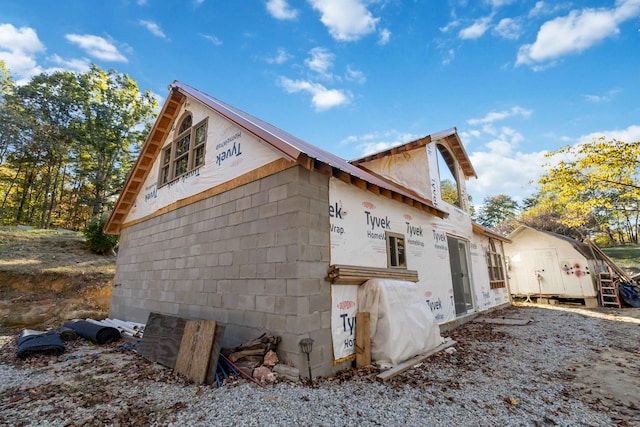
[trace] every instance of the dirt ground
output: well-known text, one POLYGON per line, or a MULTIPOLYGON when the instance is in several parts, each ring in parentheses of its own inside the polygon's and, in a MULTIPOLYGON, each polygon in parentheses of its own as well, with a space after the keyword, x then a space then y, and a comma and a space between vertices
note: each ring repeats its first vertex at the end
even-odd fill
MULTIPOLYGON (((640 405, 640 308, 631 308, 627 307, 622 309, 609 309, 598 308, 592 309, 580 309, 576 311, 611 321, 627 322, 635 326, 636 333, 630 337, 619 330, 614 329, 609 332, 608 337, 613 345, 608 349, 599 350, 597 359, 592 363, 578 363, 573 365, 571 369, 575 372, 576 382, 582 385, 584 394, 592 394, 605 399, 612 399, 630 405, 640 405)), ((576 345, 582 345, 578 341, 576 345)))
POLYGON ((22 329, 45 329, 59 326, 67 320, 78 318, 88 318, 101 319, 107 316, 110 302, 112 281, 115 270, 115 255, 95 255, 87 247, 81 234, 75 232, 25 229, 14 227, 0 227, 0 331, 16 332, 22 329))

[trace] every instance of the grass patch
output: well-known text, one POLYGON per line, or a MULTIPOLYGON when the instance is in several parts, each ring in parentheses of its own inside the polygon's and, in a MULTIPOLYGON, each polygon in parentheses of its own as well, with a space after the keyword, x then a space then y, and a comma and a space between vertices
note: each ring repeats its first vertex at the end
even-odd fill
POLYGON ((86 243, 85 237, 79 232, 59 230, 45 230, 3 226, 0 230, 0 271, 6 271, 21 274, 57 273, 64 275, 87 274, 115 274, 115 257, 111 255, 98 255, 90 251, 86 243))
POLYGON ((632 274, 640 273, 640 246, 636 245, 627 246, 604 247, 600 249, 619 266, 630 272, 632 274))

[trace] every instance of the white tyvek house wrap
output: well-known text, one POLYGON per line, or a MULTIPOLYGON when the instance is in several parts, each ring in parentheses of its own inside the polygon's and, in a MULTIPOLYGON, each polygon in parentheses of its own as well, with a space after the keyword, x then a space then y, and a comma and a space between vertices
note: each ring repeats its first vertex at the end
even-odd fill
POLYGON ((372 279, 359 286, 358 293, 358 304, 359 310, 370 313, 371 358, 377 362, 389 362, 394 366, 416 355, 424 353, 442 344, 444 340, 440 335, 440 331, 433 314, 429 308, 424 302, 417 285, 411 282, 379 279, 372 279))
POLYGON ((432 191, 429 184, 429 164, 427 158, 427 152, 425 147, 398 154, 386 156, 382 158, 369 161, 364 166, 368 169, 374 171, 379 175, 412 190, 425 199, 431 200, 432 196, 432 191))
MULTIPOLYGON (((221 116, 208 110, 195 101, 191 100, 182 109, 176 117, 181 118, 185 108, 192 113, 194 125, 199 123, 208 116, 205 163, 200 167, 191 171, 166 185, 158 188, 158 176, 160 168, 160 154, 156 159, 143 186, 141 191, 127 217, 125 222, 132 221, 146 216, 177 201, 197 194, 235 178, 278 159, 282 156, 247 132, 221 116)), ((173 142, 176 124, 164 143, 164 147, 173 142)))
MULTIPOLYGON (((487 237, 475 234, 470 248, 474 281, 474 289, 476 306, 477 310, 481 311, 504 304, 509 302, 509 293, 506 286, 502 288, 494 289, 490 289, 490 282, 486 260, 486 256, 489 246, 489 242, 487 237)), ((502 247, 496 240, 496 246, 502 247)), ((505 270, 505 276, 509 273, 505 270)), ((504 256, 500 248, 500 253, 504 256)))
POLYGON ((438 322, 442 323, 455 319, 455 310, 446 235, 451 234, 470 240, 472 234, 470 220, 461 213, 450 215, 451 220, 443 220, 414 208, 362 190, 332 177, 330 181, 329 199, 330 203, 330 220, 331 264, 340 264, 369 267, 387 268, 387 260, 385 231, 404 234, 406 243, 407 269, 417 270, 419 275, 419 288, 425 299, 425 303, 430 305, 438 322))
POLYGON ((331 318, 332 340, 334 355, 334 359, 338 360, 346 358, 355 353, 355 328, 356 314, 358 310, 357 298, 359 285, 331 285, 331 318))

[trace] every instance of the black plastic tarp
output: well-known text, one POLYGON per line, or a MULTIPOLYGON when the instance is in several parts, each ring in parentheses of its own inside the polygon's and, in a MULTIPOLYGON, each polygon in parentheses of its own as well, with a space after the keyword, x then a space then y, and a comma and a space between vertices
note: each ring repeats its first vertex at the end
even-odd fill
POLYGON ((18 348, 17 357, 24 358, 35 353, 40 353, 56 355, 62 354, 64 352, 65 348, 64 344, 57 332, 53 331, 44 332, 25 329, 18 335, 18 348))
POLYGON ((104 344, 118 341, 121 337, 120 332, 115 328, 101 325, 91 322, 83 320, 72 320, 64 323, 64 327, 72 329, 81 337, 90 340, 99 344, 104 344))

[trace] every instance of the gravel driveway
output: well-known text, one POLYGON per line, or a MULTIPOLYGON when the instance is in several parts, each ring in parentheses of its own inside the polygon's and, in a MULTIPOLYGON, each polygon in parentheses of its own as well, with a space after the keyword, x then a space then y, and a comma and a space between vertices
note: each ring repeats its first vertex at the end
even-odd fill
POLYGON ((114 352, 112 347, 89 348, 78 342, 63 356, 33 356, 25 361, 15 360, 15 341, 12 336, 0 343, 0 425, 23 426, 138 425, 267 426, 394 426, 398 425, 465 426, 589 426, 640 425, 640 309, 588 309, 571 307, 520 305, 480 316, 477 320, 501 321, 505 317, 532 321, 521 326, 473 321, 445 334, 458 342, 453 349, 436 354, 420 365, 385 383, 376 382, 377 368, 348 371, 330 378, 317 379, 312 385, 281 382, 261 388, 244 380, 236 380, 220 388, 192 385, 168 369, 149 363, 130 349, 114 352), (101 351, 96 355, 67 360, 69 354, 91 354, 101 351))

